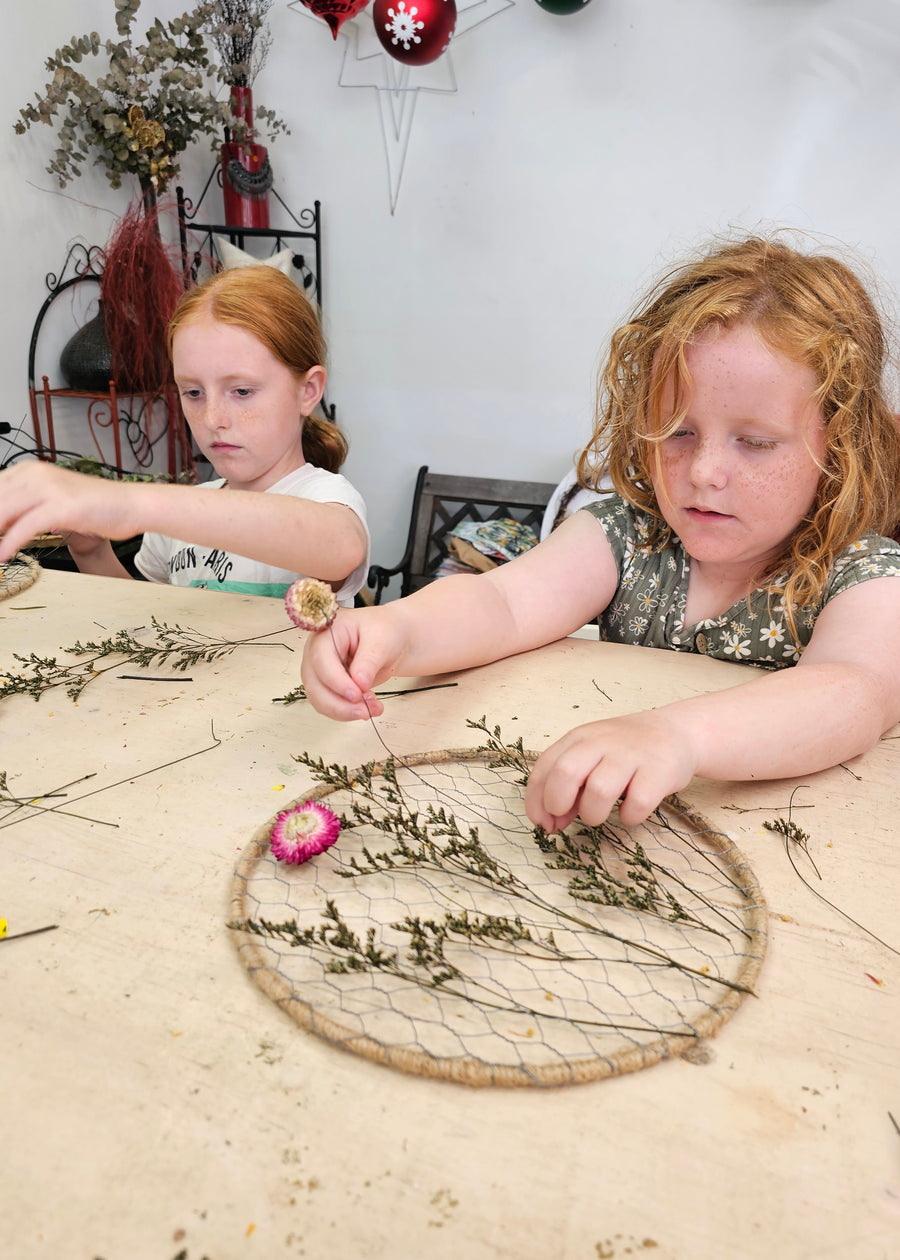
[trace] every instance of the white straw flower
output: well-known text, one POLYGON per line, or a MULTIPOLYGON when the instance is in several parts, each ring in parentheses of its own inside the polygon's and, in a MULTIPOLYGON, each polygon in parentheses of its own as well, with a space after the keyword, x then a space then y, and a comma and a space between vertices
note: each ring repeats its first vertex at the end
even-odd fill
POLYGON ((285 606, 288 616, 299 628, 310 631, 319 631, 332 624, 338 609, 338 604, 333 589, 327 584, 315 578, 302 578, 294 582, 285 594, 285 606))

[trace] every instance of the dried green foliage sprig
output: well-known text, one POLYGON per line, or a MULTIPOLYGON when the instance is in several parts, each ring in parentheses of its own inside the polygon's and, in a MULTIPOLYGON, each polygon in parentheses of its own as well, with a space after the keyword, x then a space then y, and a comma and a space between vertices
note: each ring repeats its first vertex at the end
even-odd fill
POLYGON ((762 824, 766 829, 782 835, 786 841, 792 841, 803 851, 813 867, 817 877, 822 878, 808 847, 810 839, 810 835, 790 819, 777 818, 771 822, 766 821, 762 824))
POLYGON ((243 640, 222 639, 179 625, 169 625, 152 616, 151 625, 156 638, 151 643, 141 642, 132 631, 122 629, 104 639, 76 643, 62 650, 68 654, 89 658, 73 663, 62 662, 56 657, 41 657, 33 652, 27 655, 14 653, 13 658, 23 668, 0 675, 0 699, 16 694, 26 694, 38 701, 45 692, 61 686, 73 701, 77 701, 88 684, 109 669, 120 668, 126 662, 140 668, 162 665, 181 672, 203 663, 211 663, 243 646, 288 646, 284 644, 261 645, 265 635, 243 640), (119 658, 113 663, 99 670, 95 663, 110 657, 119 658))
POLYGON ((177 479, 166 473, 140 473, 125 471, 89 455, 80 455, 57 459, 59 466, 78 472, 109 480, 118 480, 130 483, 171 483, 175 480, 182 484, 192 484, 191 474, 185 470, 178 474, 177 479))
POLYGON ((486 744, 477 751, 486 751, 493 759, 488 763, 493 769, 506 766, 519 771, 520 777, 515 781, 527 786, 531 765, 523 746, 523 741, 520 736, 511 746, 503 741, 499 725, 495 725, 492 729, 487 726, 486 719, 483 715, 479 721, 467 719, 466 724, 470 729, 482 731, 487 737, 486 744))
MULTIPOLYGON (((747 932, 738 920, 695 889, 689 889, 677 872, 648 857, 641 844, 628 831, 608 822, 597 826, 582 825, 574 836, 564 833, 550 836, 540 828, 535 828, 535 840, 542 851, 554 857, 548 866, 573 872, 568 891, 576 899, 614 907, 623 907, 667 918, 669 922, 686 922, 702 930, 726 935, 686 909, 667 885, 671 883, 682 888, 731 931, 747 932), (621 864, 618 872, 612 870, 608 856, 611 852, 621 864)), ((660 810, 654 817, 659 826, 670 828, 660 810)))
POLYGON ((435 989, 488 1009, 550 1021, 573 1023, 588 1029, 610 1028, 641 1033, 648 1031, 648 1025, 567 1016, 545 1008, 539 1009, 511 998, 509 994, 467 973, 446 957, 445 948, 455 937, 491 947, 505 940, 512 944, 532 938, 517 919, 468 920, 447 915, 441 923, 410 916, 389 926, 409 938, 405 957, 400 950, 376 946, 374 928, 367 929, 365 941, 345 923, 333 899, 327 899, 320 924, 303 928, 295 921, 274 922, 263 918, 230 921, 227 928, 261 937, 281 939, 293 947, 303 947, 329 957, 324 970, 336 975, 376 971, 428 989, 435 989))
POLYGON ((480 841, 475 826, 463 831, 452 814, 428 804, 423 811, 410 808, 397 781, 395 760, 389 757, 379 770, 386 786, 374 788, 374 763, 367 763, 352 777, 346 768, 301 754, 293 758, 308 767, 316 780, 351 791, 350 815, 341 815, 342 828, 366 825, 393 838, 394 846, 389 850, 374 852, 363 845, 364 863, 351 856, 347 870, 339 872, 349 878, 404 866, 445 870, 508 887, 515 881, 513 875, 491 856, 480 841))
POLYGON ((537 842, 542 851, 554 856, 547 866, 574 872, 568 888, 573 897, 599 904, 620 907, 624 906, 649 913, 660 913, 660 907, 667 907, 670 912, 667 917, 672 921, 689 918, 687 913, 670 892, 660 886, 650 862, 639 842, 635 841, 633 849, 624 854, 624 874, 616 874, 609 869, 599 841, 608 837, 602 827, 581 830, 578 835, 589 839, 588 847, 566 834, 558 836, 538 835, 537 842))
POLYGON ((303 683, 298 685, 283 695, 273 698, 273 703, 282 703, 286 705, 308 700, 303 683))
MULTIPOLYGON (((431 684, 425 686, 410 688, 404 688, 396 690, 380 690, 375 693, 379 698, 405 696, 423 692, 459 686, 456 682, 431 684)), ((289 704, 308 700, 304 685, 301 684, 281 696, 273 698, 273 703, 280 703, 289 704)))
POLYGON ((777 818, 771 822, 766 821, 762 824, 766 829, 781 835, 784 839, 785 851, 797 875, 807 888, 824 903, 851 923, 894 954, 900 955, 900 949, 888 943, 867 928, 827 898, 806 879, 796 864, 791 847, 792 843, 803 850, 813 867, 818 878, 822 878, 809 850, 810 835, 789 819, 777 818))

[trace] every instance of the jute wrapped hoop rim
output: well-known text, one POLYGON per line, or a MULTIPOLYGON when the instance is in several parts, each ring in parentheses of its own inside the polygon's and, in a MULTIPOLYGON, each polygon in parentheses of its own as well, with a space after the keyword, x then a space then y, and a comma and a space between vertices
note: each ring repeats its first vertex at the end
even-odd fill
POLYGON ((37 580, 42 570, 40 565, 34 557, 19 551, 12 559, 0 566, 0 599, 6 599, 18 594, 32 586, 37 580))

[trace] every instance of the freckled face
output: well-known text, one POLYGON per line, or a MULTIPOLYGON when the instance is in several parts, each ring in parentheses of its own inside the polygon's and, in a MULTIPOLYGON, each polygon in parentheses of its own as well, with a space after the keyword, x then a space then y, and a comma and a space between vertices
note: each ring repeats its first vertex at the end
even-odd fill
POLYGON ((219 476, 226 478, 232 488, 263 491, 306 462, 302 450, 302 426, 305 377, 297 376, 247 330, 206 317, 182 326, 173 338, 173 370, 186 420, 201 452, 210 460, 219 476))
MULTIPOLYGON (((662 475, 652 479, 663 516, 695 562, 735 579, 749 578, 760 562, 777 553, 813 505, 825 453, 824 420, 811 399, 817 383, 813 370, 769 349, 751 326, 743 325, 704 334, 685 353, 693 384, 683 425, 661 444, 662 475)), ((674 411, 672 385, 664 402, 663 418, 674 411)))

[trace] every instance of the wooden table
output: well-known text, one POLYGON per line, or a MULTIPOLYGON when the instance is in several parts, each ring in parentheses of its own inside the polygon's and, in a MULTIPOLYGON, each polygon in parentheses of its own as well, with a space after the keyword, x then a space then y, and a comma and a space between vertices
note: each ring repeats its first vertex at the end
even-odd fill
MULTIPOLYGON (((35 811, 0 834, 0 912, 11 934, 58 923, 58 930, 0 943, 0 1136, 0 1240, 13 1260, 144 1260, 314 1257, 407 1260, 581 1260, 644 1255, 659 1260, 893 1260, 900 1252, 900 958, 804 888, 763 819, 785 813, 793 784, 691 784, 683 795, 748 854, 770 906, 769 949, 757 990, 696 1061, 671 1060, 629 1075, 561 1089, 475 1089, 405 1075, 336 1049, 292 1023, 247 977, 225 926, 233 865, 254 830, 310 782, 290 754, 307 751, 354 766, 383 752, 369 724, 335 725, 304 704, 272 703, 298 683, 302 635, 285 623, 279 602, 46 571, 32 588, 0 604, 0 665, 11 665, 13 652, 63 655, 60 648, 159 620, 226 637, 274 636, 168 682, 133 680, 119 667, 92 682, 76 705, 60 689, 39 700, 13 695, 0 704, 1 763, 11 793, 30 798, 91 773, 95 778, 69 789, 65 807, 86 820, 35 811)), ((486 714, 539 752, 573 723, 730 685, 747 669, 701 658, 573 640, 457 677, 458 687, 392 699, 379 728, 396 753, 473 744, 464 721, 486 714)), ((849 765, 805 779, 803 820, 827 897, 885 941, 900 948, 900 811, 897 804, 900 734, 849 765)))

